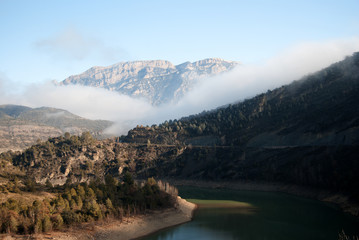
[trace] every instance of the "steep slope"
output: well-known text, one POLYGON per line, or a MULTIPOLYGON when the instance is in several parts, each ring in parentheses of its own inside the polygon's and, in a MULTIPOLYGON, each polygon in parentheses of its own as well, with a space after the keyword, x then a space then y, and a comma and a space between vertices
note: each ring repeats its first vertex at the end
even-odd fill
POLYGON ((358 216, 359 190, 358 160, 359 150, 358 132, 359 126, 358 114, 359 92, 359 52, 354 55, 319 72, 287 85, 245 101, 205 113, 178 120, 166 122, 159 126, 145 127, 138 127, 130 131, 128 135, 118 139, 97 141, 85 134, 80 138, 76 136, 58 137, 36 145, 19 154, 0 155, 0 159, 11 163, 33 177, 39 182, 49 181, 55 184, 63 184, 68 178, 72 181, 87 181, 98 178, 102 179, 106 173, 117 177, 127 170, 139 178, 155 177, 182 180, 204 180, 248 183, 274 183, 292 187, 299 186, 312 189, 314 193, 326 191, 325 198, 335 199, 339 194, 347 197, 341 202, 343 207, 352 206, 347 210, 358 216))
MULTIPOLYGON (((251 99, 206 113, 150 127, 139 127, 129 131, 129 135, 119 140, 136 144, 127 146, 112 142, 106 147, 98 147, 98 149, 108 149, 110 153, 97 158, 113 162, 115 169, 127 167, 139 176, 146 177, 156 176, 186 179, 277 181, 282 182, 351 192, 359 186, 359 180, 354 169, 358 169, 356 158, 358 153, 359 123, 358 117, 359 87, 359 53, 352 56, 321 71, 291 84, 257 96, 251 99), (141 151, 133 150, 140 146, 144 146, 141 151)), ((84 150, 86 156, 91 156, 96 152, 104 150, 84 150)), ((69 161, 69 156, 55 162, 69 161)), ((35 154, 37 161, 42 161, 40 157, 35 154)), ((59 153, 52 156, 63 156, 59 153)), ((74 160, 82 157, 74 156, 74 160)), ((47 162, 54 161, 49 158, 47 162)))
POLYGON ((165 122, 159 126, 150 129, 138 128, 130 131, 125 141, 130 142, 145 142, 149 140, 153 143, 165 143, 169 144, 184 143, 196 145, 215 145, 249 147, 307 146, 334 145, 346 145, 359 144, 359 54, 357 53, 352 56, 327 68, 293 83, 259 95, 251 99, 212 111, 174 121, 165 122))
POLYGON ((202 114, 164 123, 159 126, 145 127, 139 127, 132 130, 121 141, 136 143, 166 144, 176 146, 189 146, 188 150, 175 159, 156 163, 145 170, 158 176, 188 179, 247 181, 279 182, 285 184, 293 184, 339 192, 344 192, 350 195, 352 199, 359 201, 359 180, 357 172, 359 165, 358 157, 359 139, 359 52, 327 68, 293 83, 244 101, 202 114))
POLYGON ((187 62, 176 66, 168 61, 158 60, 146 61, 123 62, 107 67, 93 67, 82 74, 71 76, 60 83, 64 85, 77 84, 95 87, 100 87, 119 92, 130 96, 146 98, 153 104, 159 104, 179 100, 187 91, 191 89, 198 79, 229 71, 239 63, 215 58, 211 58, 191 63, 187 62))
POLYGON ((111 125, 110 121, 96 120, 96 121, 85 119, 70 113, 68 111, 59 109, 43 107, 33 109, 25 106, 9 105, 0 105, 0 152, 10 150, 20 150, 30 146, 35 143, 38 139, 43 140, 64 134, 66 132, 73 134, 80 134, 83 132, 89 131, 96 136, 100 136, 103 130, 111 125))
POLYGON ((8 153, 0 155, 0 168, 10 169, 10 167, 20 169, 37 182, 42 183, 50 182, 55 185, 70 182, 87 182, 101 180, 109 174, 117 178, 122 177, 125 172, 129 172, 138 178, 146 179, 151 176, 157 179, 194 180, 241 183, 264 183, 282 187, 282 191, 291 191, 297 189, 297 186, 302 186, 314 194, 306 195, 322 199, 326 198, 338 203, 344 208, 354 214, 359 215, 358 209, 359 195, 357 190, 359 186, 359 176, 356 171, 359 167, 357 159, 359 152, 358 146, 316 147, 303 147, 281 148, 280 149, 196 146, 178 146, 146 144, 136 144, 120 143, 110 139, 98 141, 85 134, 80 137, 76 136, 53 138, 33 146, 20 154, 8 153), (345 196, 344 200, 336 201, 338 194, 345 196))

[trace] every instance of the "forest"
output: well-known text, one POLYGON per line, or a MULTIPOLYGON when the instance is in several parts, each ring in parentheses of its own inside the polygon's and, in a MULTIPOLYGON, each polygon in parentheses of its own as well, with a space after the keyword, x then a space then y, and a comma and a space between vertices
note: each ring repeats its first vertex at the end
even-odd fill
POLYGON ((176 189, 165 184, 160 183, 162 187, 167 187, 167 191, 172 190, 170 194, 161 189, 154 179, 150 178, 146 181, 136 183, 131 174, 125 173, 121 182, 111 176, 107 175, 104 182, 99 180, 97 181, 72 184, 68 183, 62 186, 53 187, 49 183, 44 186, 34 183, 31 187, 25 186, 23 188, 16 186, 19 185, 17 178, 12 181, 14 187, 8 189, 2 186, 2 192, 14 192, 21 193, 24 191, 29 191, 34 193, 41 190, 50 192, 54 197, 30 202, 25 199, 18 200, 11 198, 0 204, 0 232, 5 233, 30 234, 47 232, 53 230, 61 230, 75 224, 85 223, 104 220, 115 219, 121 220, 126 217, 138 214, 142 214, 149 210, 168 208, 174 206, 176 198, 176 189))
POLYGON ((322 190, 337 194, 346 194, 350 203, 359 203, 359 177, 355 170, 358 169, 359 121, 359 52, 341 62, 336 63, 327 68, 292 83, 245 100, 196 115, 167 121, 159 125, 147 126, 139 126, 129 131, 127 135, 111 139, 97 140, 87 132, 79 136, 66 133, 61 136, 42 141, 21 152, 6 152, 0 154, 0 192, 5 200, 1 203, 0 220, 1 232, 12 233, 36 233, 62 229, 74 224, 103 220, 109 218, 121 219, 125 216, 142 213, 149 210, 174 206, 175 202, 176 190, 166 184, 158 183, 153 179, 261 182, 287 184, 322 190), (37 193, 41 191, 49 193, 48 197, 33 200, 11 197, 30 193, 37 193))

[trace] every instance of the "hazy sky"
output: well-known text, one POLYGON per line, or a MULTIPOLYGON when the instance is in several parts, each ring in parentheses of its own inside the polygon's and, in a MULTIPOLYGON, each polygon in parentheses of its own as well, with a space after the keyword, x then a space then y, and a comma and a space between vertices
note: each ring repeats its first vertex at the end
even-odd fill
POLYGON ((138 124, 151 124, 212 109, 222 105, 244 99, 291 82, 307 74, 321 69, 359 50, 359 0, 342 0, 258 1, 199 0, 163 1, 132 1, 48 0, 44 1, 28 0, 0 0, 0 104, 20 104, 32 107, 48 106, 65 109, 81 116, 93 119, 108 119, 117 123, 111 130, 117 134, 124 134, 130 128, 138 124), (187 61, 195 61, 211 57, 215 57, 243 62, 241 66, 227 74, 200 81, 179 103, 151 106, 148 102, 105 90, 79 86, 54 86, 50 80, 60 81, 71 75, 78 74, 93 66, 107 66, 121 61, 162 59, 177 64, 187 61))
POLYGON ((70 75, 81 73, 93 66, 107 66, 121 61, 159 59, 168 60, 175 64, 187 61, 195 61, 210 57, 216 57, 248 63, 257 63, 267 59, 290 46, 303 42, 339 39, 359 36, 359 0, 304 0, 296 1, 220 0, 214 1, 208 0, 152 1, 144 0, 119 1, 63 0, 0 0, 0 24, 1 28, 0 47, 0 76, 12 81, 15 86, 48 80, 62 80, 70 75))

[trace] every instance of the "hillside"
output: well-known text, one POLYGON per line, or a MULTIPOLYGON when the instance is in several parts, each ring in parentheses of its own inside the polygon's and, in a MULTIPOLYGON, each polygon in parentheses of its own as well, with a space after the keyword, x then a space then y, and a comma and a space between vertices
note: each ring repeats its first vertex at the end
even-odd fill
POLYGON ((161 60, 145 61, 123 62, 106 67, 93 67, 81 74, 68 77, 60 83, 64 85, 75 84, 87 86, 105 88, 113 91, 117 91, 123 94, 135 97, 145 98, 151 103, 156 105, 173 101, 177 101, 187 92, 188 92, 199 79, 216 75, 230 70, 240 63, 216 58, 211 58, 195 62, 186 62, 175 66, 171 62, 161 60))
MULTIPOLYGON (((358 133, 359 67, 359 52, 354 55, 293 83, 267 92, 250 99, 205 113, 163 123, 159 126, 145 127, 138 127, 130 131, 127 136, 99 141, 84 133, 81 137, 68 135, 50 139, 32 146, 20 154, 8 153, 0 155, 2 166, 12 166, 33 177, 36 182, 42 183, 63 184, 67 182, 87 182, 98 179, 103 180, 107 174, 120 179, 124 172, 129 172, 139 179, 154 177, 160 179, 188 180, 197 181, 271 183, 303 187, 313 189, 317 192, 325 191, 330 194, 325 196, 333 199, 339 194, 345 196, 342 207, 355 206, 359 203, 359 175, 357 174, 359 149, 358 133)), ((350 208, 352 214, 359 215, 358 207, 350 208)))
POLYGON ((348 58, 316 73, 312 74, 290 84, 259 95, 251 99, 197 115, 171 121, 149 128, 137 128, 130 131, 124 141, 129 142, 146 143, 148 139, 152 143, 207 145, 215 145, 245 147, 275 147, 351 145, 359 143, 359 107, 358 103, 359 97, 359 54, 357 53, 348 58))
POLYGON ((94 135, 99 137, 102 135, 102 131, 111 125, 112 122, 100 120, 89 120, 75 115, 65 110, 45 107, 37 108, 31 108, 23 106, 13 105, 0 105, 0 152, 10 150, 20 150, 35 144, 37 140, 46 140, 50 137, 62 135, 66 132, 73 134, 80 134, 83 132, 89 131, 94 135))
POLYGON ((171 177, 183 179, 197 179, 219 181, 251 181, 274 182, 299 185, 349 194, 354 201, 359 201, 359 179, 357 175, 359 148, 359 52, 316 73, 312 74, 290 84, 259 95, 251 99, 198 115, 163 123, 159 126, 145 127, 138 127, 130 131, 121 141, 132 143, 145 143, 187 146, 186 150, 174 160, 161 161, 156 163, 146 170, 159 177, 171 177))

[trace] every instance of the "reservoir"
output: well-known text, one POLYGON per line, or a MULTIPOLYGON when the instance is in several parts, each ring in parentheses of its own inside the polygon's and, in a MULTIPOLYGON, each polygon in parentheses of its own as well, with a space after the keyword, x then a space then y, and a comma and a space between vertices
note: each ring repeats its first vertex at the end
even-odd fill
POLYGON ((211 189, 192 187, 179 187, 179 195, 183 198, 188 199, 200 205, 191 222, 167 229, 163 230, 141 239, 152 240, 179 240, 198 239, 209 240, 213 239, 266 240, 301 240, 306 239, 321 240, 338 240, 338 234, 343 230, 349 235, 355 235, 359 236, 359 220, 351 215, 342 212, 334 206, 330 204, 282 193, 249 191, 244 191, 221 189, 211 189))

